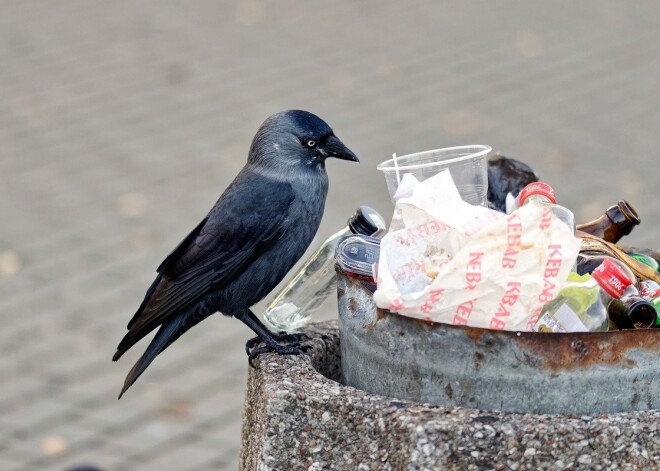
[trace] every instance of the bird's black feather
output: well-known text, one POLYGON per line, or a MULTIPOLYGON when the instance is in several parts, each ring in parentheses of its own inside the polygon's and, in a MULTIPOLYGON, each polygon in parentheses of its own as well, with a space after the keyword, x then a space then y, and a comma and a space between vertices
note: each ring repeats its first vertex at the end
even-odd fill
POLYGON ((206 217, 191 231, 163 261, 157 268, 157 273, 162 273, 168 270, 186 251, 199 235, 202 229, 205 225, 209 217, 206 217))
MULTIPOLYGON (((224 192, 206 217, 165 259, 158 268, 158 274, 128 325, 128 331, 120 343, 112 360, 116 360, 154 329, 160 328, 145 352, 128 374, 122 392, 132 385, 154 359, 159 354, 190 328, 215 312, 235 317, 242 321, 267 343, 268 349, 288 354, 301 352, 296 346, 281 346, 277 341, 288 337, 275 336, 265 328, 249 309, 279 283, 308 247, 318 228, 323 212, 328 184, 324 161, 328 157, 357 161, 355 155, 333 134, 332 130, 324 121, 308 112, 294 110, 273 115, 262 124, 251 145, 246 165, 224 192)), ((262 346, 251 358, 263 351, 262 346)))
POLYGON ((156 328, 188 306, 192 305, 211 289, 219 289, 238 271, 244 268, 275 240, 283 235, 285 216, 294 196, 290 185, 273 182, 255 173, 246 181, 228 189, 201 224, 183 240, 159 267, 160 281, 140 307, 129 324, 129 331, 118 347, 119 357, 125 351, 156 328), (217 220, 216 214, 224 214, 223 220, 217 220))

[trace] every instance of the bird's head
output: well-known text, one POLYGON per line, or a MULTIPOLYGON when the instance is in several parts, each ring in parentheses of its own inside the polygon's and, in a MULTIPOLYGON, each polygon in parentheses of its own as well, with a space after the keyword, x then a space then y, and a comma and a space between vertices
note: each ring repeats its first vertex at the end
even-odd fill
POLYGON ((273 115, 266 119, 257 132, 250 148, 249 162, 259 165, 295 167, 324 168, 325 159, 329 157, 358 162, 357 156, 336 137, 328 124, 314 114, 300 110, 290 110, 273 115))

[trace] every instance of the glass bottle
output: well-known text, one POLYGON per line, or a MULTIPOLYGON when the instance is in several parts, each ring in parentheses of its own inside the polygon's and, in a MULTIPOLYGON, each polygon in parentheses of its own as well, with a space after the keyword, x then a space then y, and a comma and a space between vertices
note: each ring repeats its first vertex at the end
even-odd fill
POLYGON ((624 200, 620 200, 617 204, 608 208, 603 215, 593 221, 581 224, 576 227, 577 230, 591 234, 611 243, 616 243, 624 236, 630 234, 634 227, 642 222, 641 221, 636 211, 624 200))
POLYGON ((653 306, 656 310, 656 317, 655 322, 653 327, 656 328, 660 328, 660 297, 655 297, 657 298, 654 298, 649 301, 653 306))
MULTIPOLYGON (((638 284, 632 283, 620 298, 613 300, 609 307, 608 312, 610 320, 616 324, 620 329, 647 328, 653 327, 657 316, 657 308, 651 301, 650 296, 655 296, 658 292, 660 285, 652 280, 645 280, 638 284)), ((619 263, 620 267, 625 265, 619 263)))
POLYGON ((368 206, 361 206, 348 221, 347 226, 329 237, 304 264, 288 283, 285 287, 281 289, 265 310, 264 317, 267 324, 278 330, 294 330, 308 323, 314 313, 335 288, 334 282, 336 278, 335 266, 335 250, 340 239, 351 234, 361 234, 373 236, 380 236, 387 230, 384 220, 380 214, 368 206))
POLYGON ((608 308, 608 315, 610 320, 620 329, 631 329, 652 328, 656 321, 657 315, 655 306, 649 301, 638 295, 625 295, 618 299, 613 301, 608 308))
POLYGON ((650 280, 645 280, 640 283, 640 292, 641 296, 648 300, 655 309, 656 311, 656 317, 655 322, 653 326, 655 328, 660 328, 660 284, 654 281, 650 280))
POLYGON ((556 298, 545 305, 533 330, 541 332, 572 332, 607 331, 610 319, 620 328, 638 328, 651 326, 655 320, 655 311, 649 302, 640 297, 631 280, 618 264, 606 257, 601 264, 590 274, 580 275, 572 273, 556 298))
POLYGON ((576 266, 576 271, 579 275, 590 274, 606 259, 610 260, 618 265, 625 273, 628 279, 630 279, 635 286, 637 286, 637 279, 631 269, 623 262, 611 256, 598 252, 583 251, 578 254, 576 266))
POLYGON ((650 256, 646 254, 634 252, 631 252, 627 254, 633 258, 649 266, 655 270, 660 272, 660 266, 657 260, 650 256))
POLYGON ((573 234, 575 231, 574 216, 572 212, 566 208, 556 204, 556 198, 553 188, 549 185, 543 182, 535 182, 529 184, 523 188, 516 199, 515 207, 520 207, 532 201, 536 201, 551 206, 554 214, 572 230, 573 234))
POLYGON ((652 280, 645 280, 640 283, 639 290, 642 297, 649 299, 654 299, 660 297, 660 284, 652 280))

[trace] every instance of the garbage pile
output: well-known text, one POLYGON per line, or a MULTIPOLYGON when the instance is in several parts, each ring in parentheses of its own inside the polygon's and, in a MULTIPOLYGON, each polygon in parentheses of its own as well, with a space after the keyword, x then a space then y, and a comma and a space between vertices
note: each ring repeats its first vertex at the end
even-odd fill
POLYGON ((399 314, 429 321, 501 330, 558 333, 660 328, 660 273, 653 251, 630 251, 616 244, 641 222, 636 212, 627 201, 619 201, 594 221, 576 225, 572 211, 558 204, 552 186, 538 180, 531 168, 519 161, 502 156, 485 159, 490 150, 487 146, 470 146, 413 154, 385 162, 378 167, 385 173, 391 197, 395 204, 394 215, 387 233, 382 217, 371 208, 361 207, 346 228, 326 241, 268 307, 265 318, 268 323, 282 330, 296 329, 308 321, 312 313, 334 289, 335 264, 347 275, 358 279, 372 292, 377 306, 399 314))

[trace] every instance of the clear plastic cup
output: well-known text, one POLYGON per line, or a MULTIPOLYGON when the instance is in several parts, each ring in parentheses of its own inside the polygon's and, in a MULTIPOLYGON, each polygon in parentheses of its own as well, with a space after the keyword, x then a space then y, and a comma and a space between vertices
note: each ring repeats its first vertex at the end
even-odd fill
POLYGON ((393 201, 399 184, 404 174, 413 174, 417 180, 422 181, 446 169, 449 171, 463 200, 474 205, 487 206, 487 191, 488 187, 487 172, 487 157, 492 150, 491 146, 481 145, 465 146, 437 149, 396 157, 379 164, 376 168, 384 173, 389 193, 393 201))

